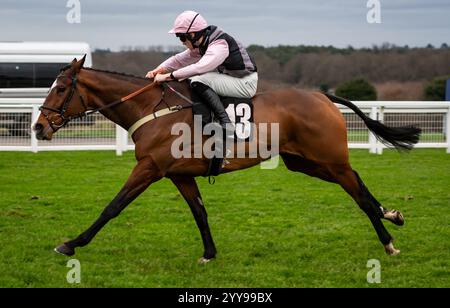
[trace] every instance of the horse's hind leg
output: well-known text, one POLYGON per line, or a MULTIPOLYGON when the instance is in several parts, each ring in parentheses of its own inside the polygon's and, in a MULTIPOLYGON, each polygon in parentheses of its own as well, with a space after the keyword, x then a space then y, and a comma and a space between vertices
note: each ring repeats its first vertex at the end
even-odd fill
POLYGON ((354 172, 348 164, 321 164, 295 155, 287 154, 281 154, 282 157, 288 169, 294 171, 301 172, 323 180, 335 183, 340 184, 347 193, 349 193, 359 206, 366 214, 370 220, 380 240, 384 246, 387 253, 391 255, 399 254, 399 251, 394 248, 392 243, 393 239, 382 223, 381 218, 385 218, 390 220, 399 225, 403 225, 403 218, 400 212, 394 211, 388 211, 381 206, 368 190, 356 172, 354 172))
POLYGON ((169 177, 176 186, 185 199, 189 206, 194 216, 196 222, 201 234, 204 246, 204 252, 203 256, 198 262, 202 264, 208 262, 216 256, 216 249, 212 237, 208 223, 207 218, 207 213, 202 201, 202 199, 198 187, 194 178, 187 176, 174 176, 176 177, 169 177))
POLYGON ((384 208, 381 205, 373 196, 366 187, 356 171, 352 170, 350 166, 342 168, 337 168, 333 171, 337 182, 342 186, 345 191, 351 195, 353 199, 357 202, 361 209, 366 213, 375 229, 378 236, 381 242, 384 246, 385 250, 388 255, 395 255, 401 252, 399 250, 395 249, 393 245, 393 239, 382 223, 381 218, 385 218, 393 222, 398 225, 403 225, 404 222, 403 217, 400 212, 394 211, 388 211, 384 208))

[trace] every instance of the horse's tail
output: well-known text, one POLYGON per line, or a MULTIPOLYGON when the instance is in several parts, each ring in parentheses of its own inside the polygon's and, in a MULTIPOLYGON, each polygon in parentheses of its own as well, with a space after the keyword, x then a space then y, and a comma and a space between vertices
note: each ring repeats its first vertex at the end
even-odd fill
POLYGON ((410 150, 418 141, 421 133, 421 129, 413 126, 393 127, 389 127, 385 125, 378 121, 372 119, 367 116, 355 105, 351 102, 345 99, 329 94, 325 94, 329 99, 335 103, 341 104, 351 109, 363 120, 366 125, 375 135, 380 141, 388 146, 394 146, 398 150, 410 150))

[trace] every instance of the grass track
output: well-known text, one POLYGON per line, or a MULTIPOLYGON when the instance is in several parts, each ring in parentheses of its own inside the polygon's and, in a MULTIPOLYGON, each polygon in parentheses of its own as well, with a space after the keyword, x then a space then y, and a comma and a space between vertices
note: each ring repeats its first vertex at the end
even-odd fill
POLYGON ((119 190, 134 165, 133 152, 117 158, 113 152, 60 152, 26 153, 0 152, 0 287, 450 287, 450 156, 443 150, 416 149, 407 155, 387 150, 381 156, 369 155, 366 150, 351 150, 351 162, 375 197, 385 206, 402 210, 406 219, 406 226, 400 227, 384 222, 396 240, 396 246, 403 251, 398 257, 387 257, 366 216, 340 187, 297 173, 289 172, 283 165, 274 170, 262 170, 258 167, 217 177, 215 185, 208 185, 206 179, 199 177, 198 182, 208 211, 211 228, 218 250, 218 258, 204 267, 195 263, 202 253, 202 245, 199 233, 188 207, 168 180, 163 180, 153 185, 127 208, 119 217, 109 223, 88 246, 78 249, 75 257, 81 262, 82 282, 78 286, 66 283, 67 258, 52 252, 54 246, 77 235, 88 227, 119 190), (381 261, 381 284, 367 284, 367 261, 373 258, 381 261))

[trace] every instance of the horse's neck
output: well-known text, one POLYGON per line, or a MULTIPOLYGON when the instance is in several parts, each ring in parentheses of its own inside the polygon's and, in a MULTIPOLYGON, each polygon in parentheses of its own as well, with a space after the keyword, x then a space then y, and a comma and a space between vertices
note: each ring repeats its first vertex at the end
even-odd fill
MULTIPOLYGON (((136 83, 118 78, 114 78, 114 76, 100 72, 86 70, 82 70, 83 74, 79 77, 85 77, 80 79, 86 87, 89 94, 89 107, 92 109, 102 108, 126 96, 140 88, 146 85, 142 82, 136 83)), ((144 115, 146 110, 152 104, 151 99, 146 99, 146 107, 136 102, 144 97, 148 98, 149 93, 144 93, 132 100, 121 103, 113 107, 101 110, 100 113, 113 122, 126 129, 127 129, 144 115)))

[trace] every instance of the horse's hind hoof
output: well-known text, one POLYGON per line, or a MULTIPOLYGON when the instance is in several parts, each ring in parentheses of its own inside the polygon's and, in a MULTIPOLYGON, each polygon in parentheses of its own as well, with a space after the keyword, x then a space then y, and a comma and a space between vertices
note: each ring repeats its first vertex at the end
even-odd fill
POLYGON ((394 248, 393 243, 391 242, 383 247, 385 247, 385 249, 386 253, 391 256, 394 256, 399 254, 400 252, 400 250, 394 248))
POLYGON ((384 214, 384 218, 399 226, 403 226, 405 221, 403 216, 401 212, 396 210, 392 210, 390 211, 386 211, 382 214, 384 214))
POLYGON ((210 262, 210 261, 214 259, 212 258, 208 259, 204 257, 202 257, 198 260, 198 264, 203 265, 210 262))
POLYGON ((62 244, 54 249, 54 251, 60 254, 67 256, 71 256, 75 254, 75 252, 74 248, 72 248, 66 245, 67 244, 62 244))

